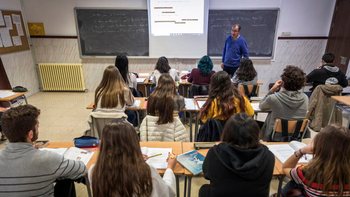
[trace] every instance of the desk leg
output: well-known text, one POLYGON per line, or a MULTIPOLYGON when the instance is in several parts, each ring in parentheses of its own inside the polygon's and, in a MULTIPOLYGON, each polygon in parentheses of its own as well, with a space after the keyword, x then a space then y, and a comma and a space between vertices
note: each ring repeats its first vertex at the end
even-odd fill
POLYGON ((137 117, 137 128, 141 127, 140 126, 140 114, 138 110, 135 110, 137 117))
POLYGON ((277 192, 277 196, 279 197, 281 194, 282 185, 284 177, 282 174, 281 176, 279 176, 278 180, 279 178, 279 182, 277 192))
POLYGON ((86 174, 85 178, 86 184, 85 182, 87 189, 88 197, 92 197, 91 189, 89 180, 86 174))
POLYGON ((176 193, 177 197, 180 197, 179 190, 179 176, 181 175, 177 175, 175 176, 176 178, 176 193))
POLYGON ((197 112, 195 113, 196 115, 195 130, 195 132, 194 141, 197 142, 198 128, 199 122, 198 117, 198 113, 197 112))
POLYGON ((190 130, 190 142, 193 142, 192 138, 193 134, 192 127, 192 112, 190 112, 189 124, 190 130))
POLYGON ((331 123, 332 117, 334 113, 335 108, 337 103, 337 101, 335 101, 335 102, 332 109, 329 119, 328 125, 332 124, 331 123))
POLYGON ((184 197, 186 197, 187 185, 187 178, 185 175, 184 184, 184 197))
POLYGON ((191 184, 192 176, 188 176, 188 187, 187 192, 188 190, 187 197, 189 197, 191 196, 191 184))
POLYGON ((143 84, 145 89, 145 97, 148 97, 147 90, 147 85, 145 84, 143 84))
POLYGON ((27 99, 25 95, 23 95, 23 97, 26 103, 27 106, 28 104, 27 99))
POLYGON ((185 92, 185 88, 184 85, 180 85, 182 86, 182 92, 184 97, 186 97, 185 94, 186 96, 185 92))

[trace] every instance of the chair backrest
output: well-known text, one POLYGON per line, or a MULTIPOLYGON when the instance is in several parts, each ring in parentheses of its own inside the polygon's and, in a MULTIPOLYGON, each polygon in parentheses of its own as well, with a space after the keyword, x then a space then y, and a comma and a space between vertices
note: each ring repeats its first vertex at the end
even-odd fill
POLYGON ((240 92, 244 93, 248 98, 253 97, 259 96, 258 95, 259 87, 256 83, 256 85, 240 85, 240 92))
POLYGON ((308 119, 296 120, 285 120, 277 118, 274 123, 273 128, 273 132, 271 138, 272 141, 275 141, 275 133, 282 133, 282 138, 284 137, 291 136, 290 134, 292 134, 292 138, 293 137, 300 141, 303 139, 307 129, 309 122, 309 120, 308 119))
POLYGON ((89 136, 100 138, 102 134, 102 131, 105 125, 109 122, 113 120, 115 118, 96 118, 92 116, 91 115, 92 121, 92 122, 90 126, 91 132, 89 136))
POLYGON ((201 126, 198 133, 197 138, 197 142, 213 142, 220 141, 222 132, 225 124, 226 122, 226 120, 213 119, 208 119, 206 123, 202 125, 201 126))
POLYGON ((200 85, 192 84, 188 89, 188 94, 189 96, 187 97, 192 98, 197 95, 208 95, 209 93, 209 85, 200 85))

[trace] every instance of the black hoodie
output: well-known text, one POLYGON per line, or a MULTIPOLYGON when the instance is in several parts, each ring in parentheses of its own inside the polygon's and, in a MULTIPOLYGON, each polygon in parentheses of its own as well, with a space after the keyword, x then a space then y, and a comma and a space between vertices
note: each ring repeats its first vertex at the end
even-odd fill
POLYGON ((325 65, 320 69, 316 69, 314 70, 306 76, 307 78, 307 83, 313 83, 313 87, 309 90, 312 91, 319 85, 330 84, 338 84, 342 86, 342 87, 346 87, 348 86, 348 82, 345 75, 344 74, 338 67, 331 65, 325 65))
POLYGON ((247 149, 247 150, 225 143, 221 143, 213 147, 209 150, 204 162, 203 169, 204 177, 210 181, 210 185, 203 185, 199 192, 199 197, 221 197, 225 196, 246 197, 267 197, 269 194, 269 190, 270 182, 272 178, 275 160, 273 153, 271 153, 265 145, 262 145, 256 149, 247 149))

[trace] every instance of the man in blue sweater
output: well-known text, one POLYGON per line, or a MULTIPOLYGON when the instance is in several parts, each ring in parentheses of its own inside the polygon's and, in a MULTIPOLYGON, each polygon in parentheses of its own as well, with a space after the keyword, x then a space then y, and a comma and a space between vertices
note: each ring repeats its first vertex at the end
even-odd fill
POLYGON ((241 26, 239 24, 235 24, 232 28, 231 33, 226 39, 225 44, 223 50, 221 68, 228 73, 232 77, 238 68, 240 63, 240 59, 242 58, 242 55, 247 58, 249 58, 249 55, 247 45, 244 38, 240 35, 241 26))

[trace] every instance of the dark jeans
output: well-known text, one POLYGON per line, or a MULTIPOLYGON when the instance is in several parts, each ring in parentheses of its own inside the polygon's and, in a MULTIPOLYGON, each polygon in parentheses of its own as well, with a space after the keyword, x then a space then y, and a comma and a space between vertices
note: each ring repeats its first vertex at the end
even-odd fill
POLYGON ((304 92, 308 97, 309 99, 310 97, 312 93, 313 92, 304 92))
POLYGON ((227 72, 231 77, 232 78, 234 74, 238 68, 239 67, 228 67, 224 65, 223 71, 227 72))
MULTIPOLYGON (((296 183, 292 180, 288 182, 282 189, 281 193, 283 197, 285 197, 289 196, 288 193, 291 189, 300 189, 302 192, 303 194, 304 189, 302 185, 296 183)), ((303 195, 298 195, 300 196, 296 196, 299 197, 306 197, 303 195)))

